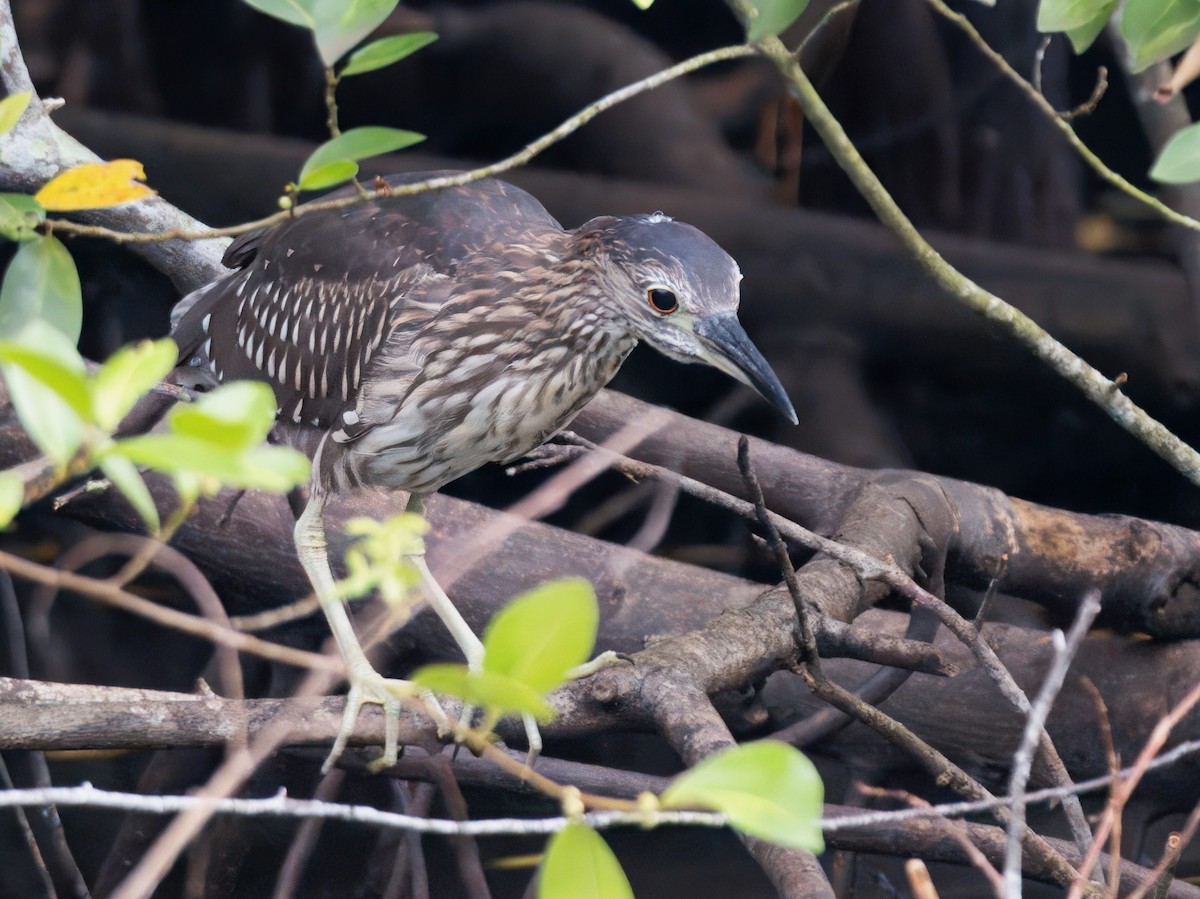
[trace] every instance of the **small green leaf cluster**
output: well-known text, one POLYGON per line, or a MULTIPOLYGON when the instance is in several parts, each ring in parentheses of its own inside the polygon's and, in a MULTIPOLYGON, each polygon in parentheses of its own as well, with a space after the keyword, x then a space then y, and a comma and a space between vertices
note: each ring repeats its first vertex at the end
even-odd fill
POLYGON ((398 4, 398 0, 244 0, 247 4, 270 16, 311 31, 324 66, 331 67, 352 48, 373 31, 389 16, 398 4))
POLYGON ((342 67, 337 68, 339 61, 388 17, 398 4, 398 0, 244 0, 248 5, 278 19, 307 29, 311 32, 319 55, 327 71, 327 100, 332 138, 317 148, 304 164, 295 183, 288 187, 291 192, 325 190, 357 177, 360 160, 402 149, 424 140, 424 135, 402 129, 378 126, 358 127, 342 133, 337 129, 335 93, 341 79, 379 70, 403 59, 437 39, 433 32, 419 32, 389 36, 369 43, 350 54, 342 67))
POLYGON ((488 711, 490 720, 511 713, 529 714, 541 720, 549 720, 553 713, 544 696, 564 682, 571 669, 587 661, 595 641, 600 614, 592 586, 581 578, 550 581, 516 598, 492 619, 482 638, 485 652, 481 671, 470 671, 464 665, 438 664, 424 666, 412 675, 415 682, 436 692, 456 696, 488 711))
MULTIPOLYGON (((725 813, 731 826, 743 833, 781 845, 819 854, 825 850, 819 823, 823 807, 823 785, 814 765, 795 748, 780 742, 764 741, 735 747, 708 758, 676 778, 659 799, 657 807, 665 809, 702 808, 725 813)), ((550 840, 538 875, 538 899, 561 899, 583 897, 598 899, 632 899, 632 889, 614 854, 601 837, 582 820, 572 822, 550 840)))
POLYGON ((185 503, 228 487, 285 493, 308 480, 311 465, 305 455, 294 449, 264 443, 277 415, 275 397, 269 385, 255 381, 234 381, 207 393, 193 404, 177 404, 167 417, 167 432, 140 435, 117 442, 113 450, 139 466, 169 474, 185 503))
POLYGON ((394 607, 408 602, 413 588, 420 582, 420 574, 409 559, 422 549, 423 535, 428 531, 428 524, 419 514, 405 512, 381 521, 365 517, 352 518, 346 522, 345 532, 356 539, 346 551, 345 560, 348 573, 338 584, 339 595, 345 599, 356 598, 376 590, 386 603, 394 607))
MULTIPOLYGON (((142 395, 154 387, 176 365, 178 349, 170 339, 143 342, 120 349, 97 371, 90 375, 71 338, 44 320, 34 318, 12 335, 0 331, 0 370, 21 423, 40 450, 62 469, 73 463, 80 471, 97 466, 124 495, 153 531, 160 527, 157 509, 138 470, 139 466, 169 474, 186 506, 227 486, 283 492, 307 480, 310 465, 305 455, 288 448, 262 445, 275 417, 275 401, 269 385, 253 382, 234 382, 203 396, 196 404, 178 404, 167 417, 167 431, 115 440, 109 435, 142 395)), ((6 525, 21 504, 13 505, 11 485, 0 519, 6 525)))
MULTIPOLYGON (((98 467, 134 507, 152 531, 160 528, 159 514, 138 466, 170 474, 186 509, 200 496, 230 486, 284 492, 308 479, 309 460, 295 450, 261 445, 275 418, 275 400, 269 385, 243 382, 220 387, 195 404, 178 406, 169 414, 167 432, 117 440, 110 436, 135 403, 176 366, 178 351, 172 340, 146 341, 120 349, 92 375, 75 347, 82 327, 82 292, 77 269, 66 247, 55 236, 38 233, 48 211, 105 207, 130 202, 154 194, 142 183, 143 165, 131 159, 84 164, 60 173, 34 196, 0 193, 0 237, 19 243, 0 285, 0 372, 20 421, 36 445, 64 474, 98 467)), ((15 471, 0 472, 0 526, 7 526, 25 501, 25 482, 15 471)), ((14 127, 33 98, 29 91, 0 100, 0 135, 14 127)))

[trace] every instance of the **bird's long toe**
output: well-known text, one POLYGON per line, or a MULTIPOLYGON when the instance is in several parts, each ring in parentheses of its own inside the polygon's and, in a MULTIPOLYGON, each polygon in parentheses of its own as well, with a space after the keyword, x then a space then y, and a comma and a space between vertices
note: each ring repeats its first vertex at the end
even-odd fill
POLYGON ((382 755, 369 765, 373 771, 393 766, 399 758, 399 719, 403 698, 420 698, 427 712, 437 725, 439 736, 444 736, 450 729, 449 719, 433 694, 410 681, 384 677, 371 668, 361 671, 352 671, 348 676, 349 684, 341 727, 329 754, 322 767, 323 772, 328 771, 342 755, 355 728, 360 711, 364 705, 377 704, 383 708, 385 723, 385 737, 382 755))

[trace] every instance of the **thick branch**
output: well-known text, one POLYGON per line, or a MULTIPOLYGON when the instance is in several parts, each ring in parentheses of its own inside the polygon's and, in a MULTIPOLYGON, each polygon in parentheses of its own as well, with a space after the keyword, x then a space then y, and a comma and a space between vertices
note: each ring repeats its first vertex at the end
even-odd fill
MULTIPOLYGON (((1075 600, 1093 585, 1103 593, 1103 624, 1164 637, 1200 636, 1200 615, 1196 584, 1200 582, 1200 534, 1180 527, 1120 515, 1085 515, 1041 506, 1006 496, 994 488, 920 473, 874 472, 842 466, 760 440, 751 440, 751 450, 770 510, 820 533, 831 534, 841 527, 855 500, 873 484, 893 492, 912 490, 913 512, 935 532, 934 523, 946 520, 951 527, 945 537, 948 592, 953 597, 955 587, 982 591, 996 578, 1001 590, 1042 604, 1066 621, 1074 615, 1075 600), (920 501, 920 484, 925 484, 927 500, 920 501)), ((666 466, 746 499, 736 464, 737 433, 679 415, 664 428, 648 436, 629 454, 643 461, 666 466)), ((599 396, 579 415, 572 427, 587 439, 598 440, 641 408, 636 400, 608 391, 599 396)))

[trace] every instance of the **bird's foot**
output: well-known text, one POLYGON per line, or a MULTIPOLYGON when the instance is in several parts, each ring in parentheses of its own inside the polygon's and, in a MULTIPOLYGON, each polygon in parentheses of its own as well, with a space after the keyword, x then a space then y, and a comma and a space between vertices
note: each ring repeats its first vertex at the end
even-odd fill
POLYGON ((577 680, 591 675, 605 668, 615 665, 629 663, 629 658, 614 651, 609 650, 602 653, 591 660, 568 670, 567 675, 568 680, 577 680))
POLYGON ((382 706, 385 718, 385 736, 383 754, 367 766, 373 771, 385 769, 395 764, 399 755, 399 718, 403 699, 417 697, 423 702, 425 709, 437 726, 439 737, 444 737, 450 730, 450 722, 440 704, 431 692, 409 681, 384 677, 368 665, 362 670, 351 670, 348 675, 349 685, 341 727, 329 754, 322 767, 322 773, 328 772, 344 752, 362 707, 367 704, 378 704, 382 706))

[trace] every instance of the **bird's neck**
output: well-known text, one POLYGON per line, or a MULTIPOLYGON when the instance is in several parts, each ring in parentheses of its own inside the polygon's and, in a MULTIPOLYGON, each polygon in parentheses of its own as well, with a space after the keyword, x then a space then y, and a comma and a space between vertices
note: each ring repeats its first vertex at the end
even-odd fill
POLYGON ((599 276, 593 260, 574 253, 568 253, 558 257, 547 258, 545 284, 534 288, 540 300, 540 321, 554 334, 558 335, 570 353, 597 354, 615 358, 612 374, 637 343, 637 339, 606 293, 608 287, 599 276))

